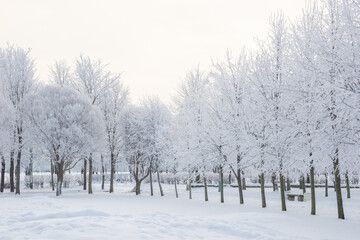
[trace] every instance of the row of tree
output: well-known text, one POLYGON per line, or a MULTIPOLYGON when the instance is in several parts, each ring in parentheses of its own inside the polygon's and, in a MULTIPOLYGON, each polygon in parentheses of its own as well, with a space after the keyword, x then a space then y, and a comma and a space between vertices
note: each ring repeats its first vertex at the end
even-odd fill
MULTIPOLYGON (((117 163, 125 164, 136 181, 135 192, 140 195, 141 182, 149 176, 152 185, 152 174, 156 173, 158 180, 160 169, 175 173, 188 171, 190 196, 192 181, 203 181, 205 201, 208 201, 206 172, 217 171, 223 179, 223 171, 231 171, 237 179, 240 204, 244 203, 241 182, 244 173, 250 176, 260 176, 262 207, 266 207, 265 186, 265 176, 272 176, 274 183, 277 178, 280 183, 282 210, 286 212, 285 189, 286 179, 311 177, 311 214, 316 214, 315 195, 315 174, 323 174, 334 178, 339 218, 344 218, 341 190, 341 175, 347 180, 359 172, 360 116, 360 4, 354 0, 329 0, 320 2, 308 2, 301 16, 292 22, 287 21, 281 11, 271 17, 268 38, 257 41, 257 50, 251 51, 244 50, 235 58, 229 51, 223 59, 214 61, 210 71, 202 71, 198 66, 190 71, 180 85, 173 105, 169 108, 156 97, 146 97, 137 105, 129 104, 128 91, 120 82, 120 74, 111 73, 101 61, 80 55, 73 70, 65 62, 56 62, 51 69, 49 85, 36 80, 34 60, 30 57, 29 52, 11 45, 0 51, 0 154, 2 161, 2 191, 4 184, 5 167, 9 162, 10 190, 20 194, 20 177, 22 153, 27 154, 27 159, 33 159, 33 155, 50 160, 50 170, 57 173, 56 195, 60 195, 64 173, 83 160, 84 187, 92 194, 92 174, 94 164, 101 166, 104 186, 105 162, 110 162, 110 192, 114 192, 114 174, 117 163)), ((223 202, 223 186, 221 192, 223 202)), ((158 181, 162 196, 161 185, 158 181)))

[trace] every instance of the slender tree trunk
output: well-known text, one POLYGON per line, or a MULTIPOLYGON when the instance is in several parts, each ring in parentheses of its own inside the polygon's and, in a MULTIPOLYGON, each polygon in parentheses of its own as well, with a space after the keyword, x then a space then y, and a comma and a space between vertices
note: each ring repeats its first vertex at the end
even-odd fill
POLYGON ((93 193, 92 188, 92 163, 93 159, 92 158, 92 153, 90 153, 89 162, 89 171, 88 186, 88 193, 91 194, 93 193))
POLYGON ((238 185, 238 189, 239 193, 240 204, 244 204, 243 191, 241 179, 241 171, 239 168, 237 171, 237 175, 236 177, 238 185))
POLYGON ((280 173, 280 183, 281 199, 282 211, 286 211, 285 193, 285 181, 283 176, 281 172, 280 173))
MULTIPOLYGON (((22 145, 22 140, 19 140, 19 144, 20 144, 17 155, 17 162, 15 172, 16 170, 16 175, 15 173, 16 179, 16 194, 19 194, 20 196, 20 168, 21 160, 22 150, 21 143, 22 145)), ((19 138, 21 138, 20 136, 19 138)))
POLYGON ((102 184, 101 187, 103 191, 104 189, 105 175, 105 170, 103 158, 103 155, 101 155, 101 159, 102 171, 102 184))
POLYGON ((14 155, 15 153, 13 148, 10 153, 10 192, 14 192, 15 188, 14 179, 14 155))
POLYGON ((31 147, 30 152, 30 160, 29 164, 30 178, 30 189, 33 189, 33 151, 31 147))
POLYGON ((83 190, 86 190, 87 186, 86 188, 87 182, 86 174, 87 170, 87 163, 86 159, 84 159, 83 166, 83 190))
POLYGON ((303 175, 302 180, 303 189, 302 187, 303 190, 303 193, 306 193, 306 186, 305 182, 305 178, 303 175))
POLYGON ((54 167, 52 159, 50 159, 50 163, 51 163, 50 167, 51 177, 51 183, 52 191, 55 191, 54 176, 54 167))
POLYGON ((243 183, 242 186, 243 190, 246 190, 246 181, 244 173, 244 171, 242 171, 242 177, 243 175, 242 179, 243 183))
POLYGON ((224 181, 223 174, 223 168, 224 167, 220 166, 220 170, 221 186, 221 203, 224 203, 224 186, 223 179, 224 181))
POLYGON ((299 189, 303 189, 303 186, 302 175, 299 179, 299 189))
MULTIPOLYGON (((315 192, 315 181, 314 177, 315 178, 314 168, 315 167, 311 166, 310 171, 311 188, 311 215, 316 215, 316 209, 315 192)), ((312 166, 312 163, 311 164, 312 166)))
POLYGON ((266 206, 265 190, 264 183, 264 173, 261 173, 260 181, 261 183, 261 194, 262 204, 262 208, 265 208, 266 206))
POLYGON ((286 180, 287 186, 287 191, 290 191, 291 190, 291 186, 289 177, 288 176, 286 180))
POLYGON ((232 182, 231 175, 231 171, 230 169, 229 176, 229 184, 230 186, 232 182))
POLYGON ((208 193, 207 182, 206 177, 204 172, 203 174, 204 178, 203 176, 204 187, 205 201, 208 201, 208 193))
POLYGON ((276 191, 277 190, 276 175, 274 172, 272 175, 272 179, 273 191, 276 191))
POLYGON ((325 173, 325 197, 328 197, 328 175, 329 174, 325 173))
POLYGON ((161 196, 165 196, 164 195, 161 183, 160 178, 159 172, 158 165, 156 165, 157 178, 160 191, 161 196))
POLYGON ((190 178, 189 181, 189 199, 192 199, 192 182, 190 178))
POLYGON ((110 157, 111 157, 110 161, 111 159, 111 165, 110 180, 110 187, 109 191, 110 193, 114 192, 114 180, 115 164, 115 159, 114 159, 115 157, 113 153, 112 152, 110 157))
POLYGON ((1 153, 1 167, 2 165, 1 172, 1 179, 0 188, 0 192, 3 192, 4 191, 5 179, 5 158, 1 153))
POLYGON ((352 197, 350 195, 350 185, 349 181, 348 172, 346 172, 345 176, 346 180, 346 184, 347 194, 347 198, 348 198, 352 197))
POLYGON ((62 192, 62 185, 64 177, 64 172, 63 165, 59 163, 59 156, 57 156, 56 159, 57 159, 56 164, 57 170, 57 174, 56 191, 56 196, 61 196, 62 192))
POLYGON ((339 219, 345 219, 343 207, 342 197, 341 192, 341 181, 339 169, 339 164, 338 149, 336 149, 335 153, 335 157, 333 161, 334 167, 335 182, 336 196, 337 200, 338 216, 339 219))
POLYGON ((150 173, 150 195, 153 196, 153 187, 152 172, 152 165, 150 162, 150 171, 149 169, 150 173))
POLYGON ((176 174, 174 174, 174 182, 175 188, 176 198, 178 198, 178 194, 177 185, 176 174))

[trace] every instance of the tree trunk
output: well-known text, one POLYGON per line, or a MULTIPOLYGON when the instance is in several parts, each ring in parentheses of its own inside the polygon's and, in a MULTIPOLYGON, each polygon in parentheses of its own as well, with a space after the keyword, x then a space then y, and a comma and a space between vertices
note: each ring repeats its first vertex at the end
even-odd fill
POLYGON ((192 199, 192 186, 190 178, 189 181, 189 199, 192 199))
POLYGON ((61 196, 62 194, 62 190, 63 176, 64 170, 63 172, 63 167, 59 164, 57 164, 58 169, 57 170, 57 181, 56 196, 61 196))
POLYGON ((303 175, 302 180, 302 184, 303 188, 302 186, 303 192, 304 193, 306 193, 306 186, 305 182, 305 178, 303 175))
POLYGON ((86 185, 87 181, 86 175, 87 169, 87 163, 86 159, 84 159, 84 163, 82 164, 84 164, 83 169, 83 190, 86 190, 87 186, 86 188, 87 183, 86 185))
POLYGON ((221 165, 220 167, 220 177, 221 181, 220 179, 221 183, 221 195, 220 193, 221 197, 221 203, 224 203, 224 190, 223 175, 223 169, 221 165))
POLYGON ((276 181, 276 175, 274 172, 272 175, 272 179, 273 191, 276 191, 278 189, 276 181))
POLYGON ((244 204, 243 192, 241 178, 241 171, 239 168, 237 171, 237 175, 236 177, 238 185, 238 189, 239 193, 240 204, 244 204))
POLYGON ((110 180, 110 187, 109 191, 110 193, 114 192, 114 179, 115 163, 114 155, 115 154, 111 153, 111 165, 110 180))
POLYGON ((243 190, 246 190, 246 181, 244 173, 244 171, 242 171, 242 177, 243 175, 242 179, 243 183, 242 186, 243 190))
POLYGON ((52 191, 55 191, 54 176, 54 167, 52 159, 50 159, 51 167, 50 165, 51 169, 50 167, 51 177, 51 183, 52 191))
POLYGON ((93 193, 92 188, 92 161, 93 161, 92 157, 92 153, 90 153, 89 162, 89 170, 88 185, 88 194, 92 194, 93 193))
POLYGON ((16 172, 15 177, 16 175, 16 194, 19 194, 20 196, 20 170, 21 158, 22 152, 21 145, 22 140, 20 138, 22 137, 19 137, 19 144, 20 144, 17 155, 17 162, 15 172, 16 172))
POLYGON ((287 189, 286 187, 287 191, 289 191, 291 190, 291 186, 289 177, 288 176, 286 181, 287 185, 287 189))
POLYGON ((341 181, 339 169, 339 164, 338 149, 336 149, 335 153, 335 157, 333 161, 334 168, 334 172, 336 195, 337 200, 338 218, 341 219, 345 219, 344 214, 342 198, 341 191, 341 181))
POLYGON ((150 176, 149 175, 150 179, 150 195, 153 196, 153 187, 152 172, 152 165, 150 162, 150 171, 149 169, 150 173, 149 172, 150 176))
POLYGON ((174 182, 175 188, 176 198, 178 198, 178 194, 177 185, 176 176, 174 173, 174 182))
MULTIPOLYGON (((315 182, 314 178, 315 178, 314 168, 315 167, 311 166, 310 171, 311 188, 311 215, 316 215, 316 209, 315 192, 315 182)), ((311 164, 312 166, 312 163, 311 164)))
POLYGON ((282 211, 286 211, 285 193, 285 181, 283 176, 281 172, 280 173, 280 185, 281 197, 281 201, 282 211))
POLYGON ((2 154, 1 156, 1 167, 2 165, 1 172, 1 179, 0 188, 0 192, 3 192, 4 191, 5 179, 5 158, 2 154))
POLYGON ((328 177, 326 172, 325 175, 325 197, 328 197, 328 177))
POLYGON ((105 175, 105 170, 103 158, 103 155, 101 155, 101 159, 102 171, 102 184, 101 187, 103 191, 104 189, 105 175))
POLYGON ((206 177, 204 172, 203 174, 204 178, 203 176, 204 187, 205 201, 208 201, 208 193, 207 182, 206 177))
POLYGON ((139 195, 140 193, 141 182, 140 181, 136 181, 136 195, 139 195))
POLYGON ((350 195, 350 185, 349 181, 348 172, 346 172, 345 176, 346 180, 346 184, 347 194, 347 198, 348 198, 352 197, 350 195))
POLYGON ((229 184, 230 186, 232 182, 231 175, 231 171, 230 169, 229 176, 229 184))
POLYGON ((14 192, 15 187, 14 180, 14 155, 15 153, 13 148, 10 153, 10 192, 14 192))
POLYGON ((265 208, 266 206, 265 190, 264 183, 264 173, 261 173, 260 181, 261 183, 261 194, 262 204, 262 208, 265 208))
POLYGON ((33 189, 33 151, 34 150, 30 149, 30 160, 29 164, 30 178, 30 189, 33 189))
POLYGON ((165 196, 164 195, 160 179, 159 171, 158 166, 156 166, 157 178, 160 191, 161 196, 165 196))

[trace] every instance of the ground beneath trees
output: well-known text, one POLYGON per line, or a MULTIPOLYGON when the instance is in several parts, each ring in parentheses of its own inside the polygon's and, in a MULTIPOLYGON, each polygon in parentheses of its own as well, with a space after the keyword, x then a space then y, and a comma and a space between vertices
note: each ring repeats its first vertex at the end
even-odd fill
POLYGON ((22 196, 15 196, 7 192, 0 195, 0 239, 174 239, 288 239, 296 240, 301 239, 359 239, 360 231, 360 189, 352 190, 352 199, 344 198, 345 220, 337 220, 335 195, 332 188, 329 192, 329 197, 325 199, 323 189, 317 189, 317 216, 310 216, 310 202, 287 202, 288 212, 280 212, 280 192, 274 192, 270 189, 266 189, 268 207, 262 210, 260 199, 260 189, 246 189, 245 194, 245 205, 238 204, 238 194, 236 188, 225 188, 225 203, 221 204, 217 188, 210 188, 209 195, 210 202, 203 202, 203 188, 193 189, 193 199, 189 201, 187 192, 184 185, 179 186, 179 199, 176 199, 172 185, 164 185, 165 196, 160 198, 157 187, 153 197, 149 197, 149 185, 143 185, 143 191, 141 196, 136 196, 131 191, 133 184, 117 184, 113 194, 101 191, 99 185, 94 185, 94 194, 90 196, 79 187, 64 190, 62 197, 54 197, 55 193, 48 189, 34 190, 23 190, 22 196))

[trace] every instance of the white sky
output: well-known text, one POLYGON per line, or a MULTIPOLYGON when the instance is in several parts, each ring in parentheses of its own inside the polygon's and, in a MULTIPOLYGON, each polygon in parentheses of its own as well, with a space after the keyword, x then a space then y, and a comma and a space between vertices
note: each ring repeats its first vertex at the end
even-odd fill
POLYGON ((93 58, 101 58, 104 62, 109 63, 109 69, 115 72, 124 72, 121 79, 130 89, 132 100, 136 102, 141 96, 154 94, 158 95, 167 103, 175 93, 180 80, 184 78, 187 71, 200 63, 200 67, 206 70, 210 67, 211 60, 223 57, 227 49, 231 50, 234 54, 238 53, 243 46, 250 45, 255 37, 264 38, 267 32, 269 18, 272 12, 282 9, 287 17, 293 18, 299 15, 306 0, 151 0, 131 0, 125 1, 117 0, 22 0, 0 0, 0 47, 6 47, 7 42, 12 43, 24 48, 30 48, 32 56, 36 59, 38 78, 44 80, 48 79, 49 67, 56 60, 64 60, 74 67, 76 57, 83 53, 93 58))

